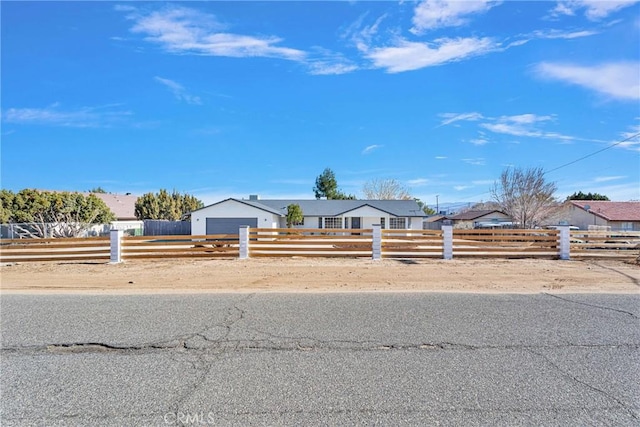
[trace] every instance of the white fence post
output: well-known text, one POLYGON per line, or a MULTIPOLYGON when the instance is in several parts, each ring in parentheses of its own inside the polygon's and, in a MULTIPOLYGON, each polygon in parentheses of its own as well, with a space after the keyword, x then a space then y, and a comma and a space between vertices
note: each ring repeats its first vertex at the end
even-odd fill
POLYGON ((123 230, 110 230, 110 263, 114 264, 122 262, 122 238, 124 233, 123 230))
POLYGON ((239 259, 245 259, 249 258, 249 226, 240 226, 239 231, 239 259))
POLYGON ((453 225, 442 225, 443 237, 443 259, 448 260, 453 259, 453 225))
POLYGON ((559 258, 562 260, 570 260, 570 226, 558 226, 560 232, 559 237, 559 258))
POLYGON ((381 260, 382 233, 381 224, 372 225, 373 230, 372 237, 372 260, 381 260))

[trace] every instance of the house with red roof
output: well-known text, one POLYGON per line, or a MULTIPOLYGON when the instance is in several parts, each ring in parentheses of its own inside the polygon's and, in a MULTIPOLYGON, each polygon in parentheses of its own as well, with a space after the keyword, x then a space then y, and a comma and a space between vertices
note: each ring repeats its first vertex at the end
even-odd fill
POLYGON ((570 225, 579 227, 581 229, 588 229, 594 226, 604 226, 616 231, 640 231, 640 202, 589 201, 578 200, 574 200, 570 202, 567 215, 570 225))

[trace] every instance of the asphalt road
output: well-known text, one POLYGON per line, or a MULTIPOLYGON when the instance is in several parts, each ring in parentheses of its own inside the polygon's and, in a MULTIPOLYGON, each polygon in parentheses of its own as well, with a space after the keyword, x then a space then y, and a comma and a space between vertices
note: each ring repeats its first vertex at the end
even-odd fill
POLYGON ((52 296, 2 295, 1 300, 1 425, 158 426, 177 425, 503 425, 568 426, 603 425, 640 426, 640 295, 488 295, 413 293, 356 293, 348 294, 232 294, 129 296, 52 296))

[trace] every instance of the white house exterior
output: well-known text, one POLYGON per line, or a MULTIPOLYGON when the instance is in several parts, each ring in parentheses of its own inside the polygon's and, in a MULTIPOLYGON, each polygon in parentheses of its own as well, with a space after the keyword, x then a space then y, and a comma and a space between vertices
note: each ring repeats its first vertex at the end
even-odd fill
POLYGON ((285 228, 288 205, 296 204, 301 207, 304 217, 302 223, 292 226, 297 229, 339 228, 348 229, 369 229, 375 224, 381 224, 383 228, 421 230, 423 220, 426 216, 415 201, 395 200, 280 200, 269 199, 260 200, 254 197, 249 200, 230 198, 191 212, 192 235, 223 234, 237 234, 239 227, 245 225, 262 228, 285 228))
POLYGON ((463 229, 490 228, 498 228, 511 227, 513 224, 512 220, 509 216, 502 212, 497 210, 471 210, 447 218, 453 221, 454 228, 463 229))

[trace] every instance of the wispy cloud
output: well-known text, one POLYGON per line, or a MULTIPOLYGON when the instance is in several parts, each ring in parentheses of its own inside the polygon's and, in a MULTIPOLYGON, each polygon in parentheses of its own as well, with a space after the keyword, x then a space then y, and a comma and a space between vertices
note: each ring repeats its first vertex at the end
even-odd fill
POLYGON ((600 31, 592 30, 585 30, 569 31, 553 29, 548 30, 538 30, 532 33, 530 37, 538 39, 573 39, 592 36, 600 33, 600 31))
POLYGON ((429 185, 431 182, 431 180, 424 178, 418 178, 416 179, 409 180, 408 179, 407 184, 413 187, 419 187, 429 185))
POLYGON ((373 144, 375 145, 370 145, 365 148, 362 152, 362 154, 369 154, 375 150, 379 149, 383 147, 383 145, 373 144))
POLYGON ((121 122, 133 113, 119 109, 120 105, 114 104, 92 107, 81 107, 76 109, 66 110, 61 109, 59 104, 55 103, 47 107, 41 108, 11 108, 5 111, 2 118, 6 123, 39 125, 80 128, 87 128, 110 127, 116 123, 121 122))
POLYGON ((543 62, 536 67, 537 74, 543 78, 553 79, 580 86, 614 99, 623 100, 632 100, 636 101, 640 99, 640 62, 627 62, 607 63, 591 66, 584 66, 572 64, 543 62))
POLYGON ((620 180, 626 178, 625 176, 604 176, 600 177, 596 177, 594 178, 594 182, 598 183, 607 182, 618 180, 620 180))
POLYGON ((454 0, 425 0, 417 5, 414 11, 413 22, 413 26, 410 31, 415 34, 420 34, 433 29, 445 27, 461 26, 468 22, 468 15, 485 12, 501 2, 485 0, 466 1, 454 0))
POLYGON ((476 139, 471 139, 469 142, 474 145, 479 146, 485 145, 489 143, 489 140, 488 140, 484 138, 474 138, 476 139))
POLYGON ((443 119, 439 126, 445 126, 454 123, 458 121, 475 121, 483 119, 482 114, 475 112, 471 112, 467 113, 443 113, 439 114, 439 117, 443 118, 443 119))
POLYGON ((449 158, 445 156, 436 156, 435 159, 438 160, 443 160, 449 158))
POLYGON ((215 16, 182 6, 171 6, 147 14, 134 10, 127 10, 129 19, 134 22, 131 32, 145 35, 145 40, 159 45, 168 52, 179 54, 192 54, 210 56, 243 57, 270 57, 296 61, 303 61, 306 57, 306 53, 301 50, 285 47, 279 45, 283 40, 276 36, 254 36, 225 32, 227 25, 219 22, 215 16))
POLYGON ((179 101, 185 102, 189 104, 198 105, 202 104, 200 97, 189 94, 184 87, 180 84, 172 80, 157 76, 153 78, 155 80, 168 88, 174 95, 179 101))
POLYGON ((365 53, 366 57, 371 60, 376 68, 383 68, 390 73, 396 73, 441 65, 447 63, 461 61, 469 58, 486 54, 499 49, 499 45, 490 38, 471 38, 443 38, 437 39, 432 42, 413 42, 403 39, 396 40, 394 46, 374 48, 365 53))
POLYGON ((634 0, 564 0, 558 2, 555 7, 551 12, 551 15, 555 17, 566 15, 572 16, 581 11, 584 11, 585 16, 590 20, 595 21, 603 19, 615 12, 638 2, 634 0))
POLYGON ((539 128, 539 125, 545 122, 552 121, 555 117, 546 115, 541 116, 534 114, 520 114, 522 115, 502 116, 496 119, 491 119, 491 121, 480 124, 481 127, 495 133, 505 134, 515 136, 538 138, 560 140, 565 142, 579 139, 575 137, 555 132, 544 131, 539 128))
POLYGON ((465 159, 460 159, 464 162, 471 165, 479 166, 483 166, 486 164, 486 160, 483 158, 463 158, 465 159))
MULTIPOLYGON (((622 132, 620 135, 620 139, 625 141, 619 144, 619 146, 625 148, 630 149, 636 151, 640 151, 640 135, 638 135, 640 132, 640 124, 635 124, 637 125, 630 126, 628 131, 622 132)), ((636 120, 640 120, 640 117, 636 119, 636 120)))

